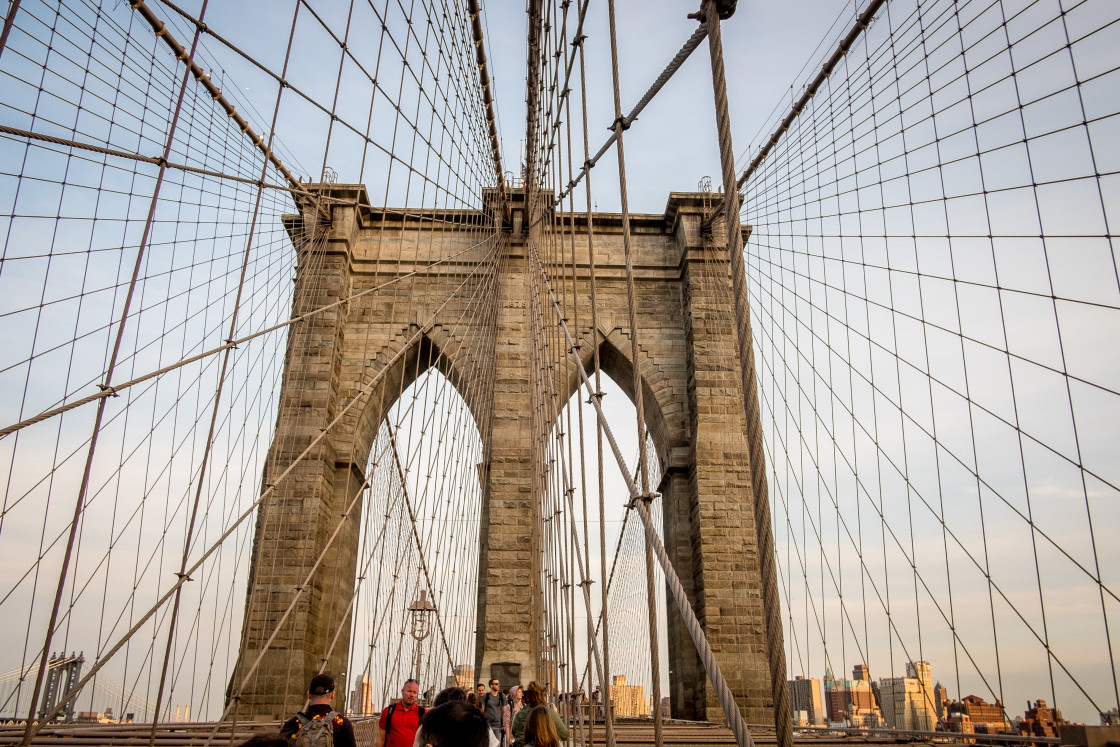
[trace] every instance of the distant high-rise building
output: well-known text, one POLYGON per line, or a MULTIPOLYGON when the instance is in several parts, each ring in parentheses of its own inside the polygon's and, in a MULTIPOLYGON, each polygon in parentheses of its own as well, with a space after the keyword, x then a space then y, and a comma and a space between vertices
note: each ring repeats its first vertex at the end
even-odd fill
POLYGON ((870 677, 869 670, 866 664, 858 664, 853 667, 852 679, 858 681, 866 681, 870 682, 871 678, 870 677))
POLYGON ((610 696, 615 716, 644 717, 652 716, 647 700, 644 695, 644 687, 627 684, 625 675, 617 675, 612 677, 612 683, 610 687, 610 696))
POLYGON ((937 719, 930 665, 926 662, 910 662, 906 664, 907 677, 881 678, 879 684, 882 712, 887 725, 895 729, 921 731, 934 731, 937 719))
POLYGON ((852 671, 860 677, 866 675, 868 679, 834 680, 830 669, 825 672, 825 709, 829 723, 847 725, 864 728, 874 728, 881 725, 881 714, 873 692, 869 674, 865 665, 857 665, 852 671))
POLYGON ((350 715, 362 716, 369 715, 374 715, 375 711, 372 699, 372 683, 366 675, 362 674, 359 678, 355 686, 350 695, 349 710, 350 715))
POLYGON ((934 700, 938 722, 943 721, 947 716, 947 709, 949 702, 948 691, 939 681, 934 687, 934 700))
POLYGON ((458 687, 470 691, 474 688, 474 667, 470 665, 461 664, 454 666, 452 675, 448 675, 445 687, 458 687))
POLYGON ((813 678, 806 679, 802 676, 796 676, 794 680, 789 681, 790 710, 795 714, 799 711, 804 711, 806 715, 806 723, 797 725, 825 725, 825 716, 821 694, 820 680, 813 678))

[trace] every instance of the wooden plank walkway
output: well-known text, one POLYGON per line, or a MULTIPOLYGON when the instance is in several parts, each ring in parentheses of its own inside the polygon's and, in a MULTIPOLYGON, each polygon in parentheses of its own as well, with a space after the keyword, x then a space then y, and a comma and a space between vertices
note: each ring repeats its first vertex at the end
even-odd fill
MULTIPOLYGON (((73 724, 45 727, 32 741, 32 745, 60 747, 100 747, 105 744, 120 747, 144 747, 148 745, 151 726, 143 724, 73 724)), ((223 724, 214 733, 214 724, 206 722, 163 724, 156 731, 156 746, 161 747, 204 747, 209 739, 211 747, 226 747, 239 744, 257 733, 278 733, 280 722, 263 723, 243 722, 236 725, 223 724)), ((669 721, 664 724, 664 744, 669 747, 718 747, 736 744, 732 733, 725 725, 700 722, 669 721)), ((852 747, 856 745, 891 745, 914 741, 904 738, 845 736, 807 732, 796 736, 797 745, 808 747, 852 747)), ((615 730, 617 747, 644 747, 653 744, 653 723, 646 719, 618 719, 615 730)), ((376 735, 376 718, 355 719, 355 733, 359 747, 373 747, 376 735)), ((0 747, 21 744, 24 730, 23 725, 0 725, 0 747)), ((775 741, 773 728, 754 727, 751 738, 760 746, 773 745, 775 741)), ((603 724, 594 725, 593 744, 602 747, 604 736, 603 724)), ((950 740, 946 734, 946 739, 937 741, 938 745, 963 744, 950 740)), ((578 746, 579 728, 573 730, 573 744, 578 746)))

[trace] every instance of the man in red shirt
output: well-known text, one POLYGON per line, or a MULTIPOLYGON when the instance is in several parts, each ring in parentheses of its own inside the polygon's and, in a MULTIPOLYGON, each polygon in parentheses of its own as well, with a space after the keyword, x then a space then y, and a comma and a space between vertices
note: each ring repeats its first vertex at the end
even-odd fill
POLYGON ((419 691, 417 679, 408 679, 402 689, 402 697, 400 702, 390 705, 383 710, 379 722, 379 729, 376 747, 412 747, 420 719, 426 710, 416 704, 419 691))

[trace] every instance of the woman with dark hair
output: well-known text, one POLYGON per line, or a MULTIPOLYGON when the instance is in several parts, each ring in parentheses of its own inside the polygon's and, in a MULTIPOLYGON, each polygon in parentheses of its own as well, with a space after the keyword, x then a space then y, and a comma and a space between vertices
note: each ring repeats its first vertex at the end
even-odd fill
POLYGON ((444 703, 429 710, 420 721, 414 744, 420 747, 486 747, 489 742, 490 730, 482 713, 475 707, 469 705, 464 701, 455 700, 444 703))
POLYGON ((532 708, 525 722, 525 731, 524 731, 526 747, 559 747, 559 736, 554 724, 551 710, 546 706, 541 705, 532 708))
MULTIPOLYGON (((545 699, 543 689, 535 682, 530 682, 523 694, 525 706, 513 718, 511 729, 514 738, 513 747, 522 747, 526 744, 525 737, 525 724, 529 714, 535 707, 545 705, 545 699)), ((568 730, 557 712, 545 706, 547 712, 551 717, 560 741, 567 741, 570 735, 568 730)))
POLYGON ((441 705, 446 702, 459 701, 467 701, 467 693, 463 688, 457 687, 449 687, 439 692, 435 697, 432 707, 441 705))

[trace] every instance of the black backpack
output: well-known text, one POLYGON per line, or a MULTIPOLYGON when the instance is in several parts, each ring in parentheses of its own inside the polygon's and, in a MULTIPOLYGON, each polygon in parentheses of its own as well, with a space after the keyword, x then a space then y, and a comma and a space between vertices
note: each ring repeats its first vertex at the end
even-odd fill
MULTIPOLYGON (((497 696, 498 702, 499 714, 502 710, 507 703, 507 699, 504 693, 499 692, 497 696)), ((483 708, 484 712, 491 698, 496 697, 491 693, 487 692, 484 696, 483 701, 483 708)))

